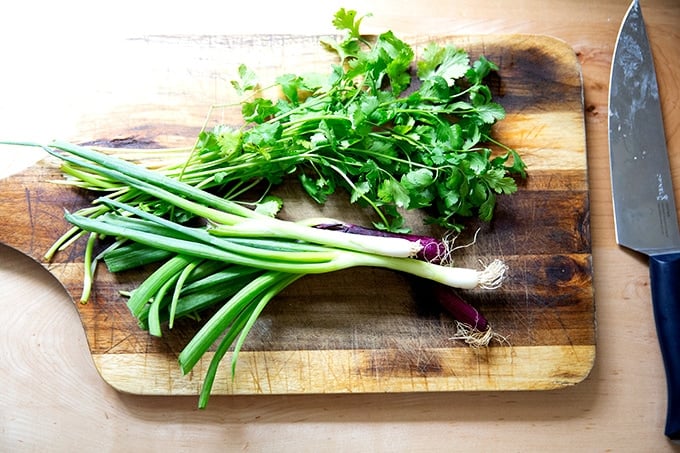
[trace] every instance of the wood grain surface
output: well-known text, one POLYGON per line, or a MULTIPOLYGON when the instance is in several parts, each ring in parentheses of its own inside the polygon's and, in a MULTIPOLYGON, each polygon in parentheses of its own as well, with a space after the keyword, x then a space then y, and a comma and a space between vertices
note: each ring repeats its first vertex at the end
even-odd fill
MULTIPOLYGON (((473 58, 483 55, 500 65, 488 82, 509 115, 495 130, 496 138, 519 151, 528 165, 529 176, 515 196, 501 197, 492 223, 470 221, 458 244, 470 244, 479 228, 476 243, 459 251, 456 264, 474 267, 498 257, 508 263, 511 275, 501 290, 464 292, 464 296, 488 317, 494 331, 506 338, 478 351, 452 339, 456 330, 454 319, 442 311, 423 282, 387 270, 355 269, 302 279, 278 296, 269 306, 250 333, 234 381, 225 360, 213 393, 304 393, 548 389, 579 383, 590 372, 596 352, 583 103, 580 66, 571 47, 551 37, 526 35, 488 36, 414 36, 405 38, 417 52, 430 42, 452 43, 467 50, 473 58)), ((244 61, 265 81, 287 72, 328 71, 332 60, 318 45, 319 37, 280 36, 192 37, 152 36, 143 41, 131 40, 125 54, 132 60, 174 51, 171 72, 156 89, 157 102, 123 105, 105 114, 105 119, 88 118, 77 141, 123 147, 159 147, 192 142, 208 109, 204 106, 212 97, 203 89, 244 61)), ((201 324, 186 320, 159 339, 138 328, 118 291, 132 289, 149 270, 112 275, 100 267, 93 296, 87 304, 77 304, 94 361, 104 380, 121 391, 145 394, 197 394, 209 356, 184 378, 176 367, 176 357, 201 324)), ((86 206, 94 195, 52 183, 61 178, 57 162, 50 158, 0 183, 5 208, 0 213, 0 241, 39 260, 52 243, 69 227, 62 214, 86 206)), ((293 219, 327 216, 370 225, 369 213, 359 212, 340 196, 318 208, 293 185, 284 185, 276 190, 286 202, 282 216, 293 219)), ((45 265, 77 302, 81 293, 84 238, 45 265)), ((238 125, 238 109, 221 107, 209 120, 238 125)), ((443 234, 426 227, 416 212, 408 220, 420 233, 443 234)), ((233 103, 233 96, 225 91, 223 104, 233 103)))
MULTIPOLYGON (((614 235, 607 142, 607 97, 611 58, 619 26, 629 0, 516 0, 508 3, 495 0, 330 0, 316 3, 307 0, 228 2, 144 2, 123 0, 108 3, 73 0, 39 2, 25 1, 6 4, 0 29, 0 137, 20 140, 64 138, 90 139, 98 128, 109 129, 106 112, 122 112, 118 105, 138 106, 115 120, 125 130, 145 116, 143 105, 157 103, 156 90, 172 73, 175 49, 134 59, 127 53, 133 42, 146 42, 147 36, 230 36, 223 41, 241 36, 319 35, 333 33, 329 19, 340 6, 374 14, 364 22, 366 32, 392 30, 401 35, 474 35, 523 33, 556 36, 575 50, 583 75, 593 269, 597 354, 591 373, 580 384, 546 391, 482 391, 307 394, 213 396, 207 411, 197 411, 195 396, 144 396, 116 391, 101 378, 94 363, 77 309, 68 293, 39 263, 14 249, 0 245, 0 383, 0 451, 24 452, 49 451, 248 451, 307 452, 324 451, 427 452, 438 451, 531 452, 678 452, 663 435, 666 405, 666 383, 651 309, 647 261, 617 246, 614 235)), ((680 57, 680 5, 677 0, 640 0, 657 66, 676 199, 680 199, 680 76, 676 64, 680 57)), ((30 150, 1 148, 0 176, 15 174, 44 156, 30 150)), ((222 81, 192 87, 211 98, 198 111, 220 100, 208 86, 223 87, 222 81)), ((196 120, 182 105, 171 105, 172 110, 188 116, 175 122, 187 125, 196 120)), ((166 142, 175 143, 175 135, 164 136, 166 142)))

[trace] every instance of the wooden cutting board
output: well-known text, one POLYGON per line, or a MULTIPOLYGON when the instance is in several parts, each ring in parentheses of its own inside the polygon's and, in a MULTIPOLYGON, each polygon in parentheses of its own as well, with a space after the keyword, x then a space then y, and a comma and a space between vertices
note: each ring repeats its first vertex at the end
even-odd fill
MULTIPOLYGON (((507 36, 417 36, 404 38, 419 52, 428 41, 451 42, 469 51, 472 57, 483 54, 500 65, 500 72, 488 81, 509 115, 495 130, 496 138, 520 151, 528 166, 530 176, 513 196, 501 198, 491 224, 471 224, 458 241, 468 243, 477 227, 482 228, 475 244, 460 250, 459 263, 472 265, 499 257, 510 265, 510 278, 499 291, 469 291, 463 295, 486 315, 495 331, 506 339, 477 350, 453 339, 454 321, 427 296, 419 280, 386 270, 356 269, 303 278, 276 298, 267 308, 246 341, 233 381, 226 360, 214 384, 214 394, 265 394, 553 389, 578 383, 588 375, 595 357, 595 330, 588 189, 581 75, 577 57, 565 43, 545 36, 511 35, 507 36)), ((327 71, 332 58, 321 49, 315 36, 149 36, 122 41, 107 68, 101 68, 102 82, 94 96, 88 94, 91 105, 63 139, 120 146, 163 147, 192 144, 212 104, 226 104, 235 101, 229 85, 240 62, 249 65, 265 82, 284 72, 327 71)), ((76 303, 95 364, 103 379, 122 392, 168 395, 197 394, 210 357, 199 363, 191 374, 183 377, 176 362, 177 355, 199 326, 187 320, 159 339, 140 330, 117 291, 130 288, 143 277, 138 273, 111 275, 101 267, 90 303, 76 303)), ((41 259, 46 250, 68 227, 62 212, 86 206, 91 195, 48 182, 60 178, 58 163, 47 157, 29 169, 0 181, 0 241, 41 262, 77 301, 81 292, 83 241, 46 263, 41 259)), ((311 214, 333 216, 368 225, 370 218, 336 197, 323 207, 314 206, 292 185, 277 189, 287 202, 283 215, 292 218, 311 214)), ((238 109, 217 109, 207 122, 238 124, 238 109)), ((415 214, 409 219, 417 232, 429 232, 415 214)))

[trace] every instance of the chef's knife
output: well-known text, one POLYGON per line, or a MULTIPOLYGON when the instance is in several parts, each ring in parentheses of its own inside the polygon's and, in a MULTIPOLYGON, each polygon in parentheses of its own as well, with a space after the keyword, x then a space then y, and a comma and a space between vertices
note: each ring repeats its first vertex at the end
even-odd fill
POLYGON ((666 374, 668 399, 665 433, 671 439, 680 440, 680 237, 655 70, 646 30, 638 0, 633 0, 622 23, 614 53, 611 71, 609 102, 609 134, 610 164, 616 234, 617 242, 621 245, 649 256, 651 291, 655 322, 666 374))

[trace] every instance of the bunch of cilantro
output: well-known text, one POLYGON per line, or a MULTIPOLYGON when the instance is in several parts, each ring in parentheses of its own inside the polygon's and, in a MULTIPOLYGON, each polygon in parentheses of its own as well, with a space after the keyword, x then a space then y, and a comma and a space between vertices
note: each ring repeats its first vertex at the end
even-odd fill
POLYGON ((338 55, 339 61, 331 67, 330 74, 282 75, 275 80, 283 96, 274 100, 262 97, 256 74, 244 65, 239 66, 239 79, 231 83, 244 98, 241 107, 244 124, 238 128, 223 125, 201 132, 196 150, 200 156, 219 154, 226 163, 217 175, 218 182, 265 177, 271 184, 278 184, 288 175, 295 173, 306 192, 320 204, 339 189, 347 191, 352 202, 373 209, 377 215, 374 225, 381 230, 406 231, 403 210, 426 208, 429 222, 457 231, 462 230, 461 218, 475 216, 486 221, 491 220, 498 195, 517 191, 515 176, 525 176, 525 166, 517 152, 490 137, 492 125, 505 117, 505 108, 493 101, 491 92, 483 79, 498 67, 483 56, 471 63, 467 52, 452 46, 429 43, 417 62, 412 48, 389 31, 371 39, 363 36, 359 30, 363 17, 357 17, 356 11, 341 9, 335 15, 333 23, 338 30, 345 32, 343 39, 322 41, 323 46, 338 55))

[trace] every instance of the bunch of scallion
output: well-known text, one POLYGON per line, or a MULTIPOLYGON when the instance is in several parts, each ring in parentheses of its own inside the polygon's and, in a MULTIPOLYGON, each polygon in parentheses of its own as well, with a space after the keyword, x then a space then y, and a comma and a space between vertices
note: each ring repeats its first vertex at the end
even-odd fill
MULTIPOLYGON (((118 240, 102 255, 111 270, 118 271, 154 260, 165 260, 163 264, 129 295, 128 306, 132 314, 154 335, 162 335, 161 324, 166 321, 171 326, 177 316, 191 315, 208 306, 226 301, 203 326, 179 355, 179 364, 184 373, 188 373, 213 344, 218 344, 205 378, 199 401, 199 407, 205 407, 218 365, 228 350, 233 346, 232 373, 236 364, 239 351, 247 334, 268 302, 286 287, 306 274, 326 273, 357 266, 378 267, 406 273, 448 286, 467 289, 499 287, 505 275, 506 265, 497 260, 480 270, 447 266, 416 258, 426 244, 416 237, 396 234, 389 236, 371 236, 315 227, 321 220, 309 219, 296 222, 278 219, 138 165, 84 147, 62 142, 55 142, 44 148, 48 153, 101 177, 108 178, 207 221, 203 226, 190 226, 108 197, 101 197, 94 203, 107 206, 110 210, 94 218, 66 212, 68 222, 95 236, 113 237, 118 240), (140 251, 143 257, 139 262, 130 257, 140 251)), ((93 267, 86 257, 86 267, 93 267)))

